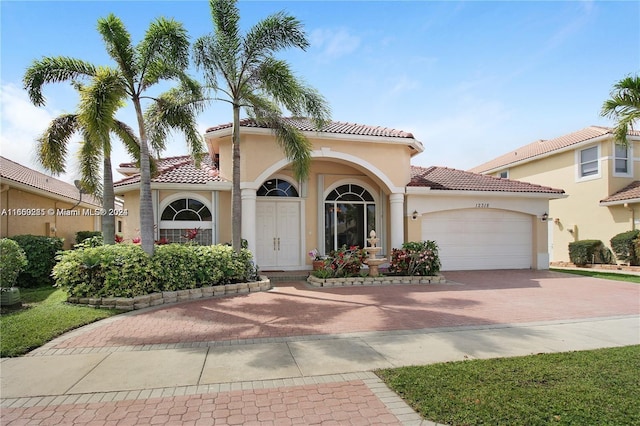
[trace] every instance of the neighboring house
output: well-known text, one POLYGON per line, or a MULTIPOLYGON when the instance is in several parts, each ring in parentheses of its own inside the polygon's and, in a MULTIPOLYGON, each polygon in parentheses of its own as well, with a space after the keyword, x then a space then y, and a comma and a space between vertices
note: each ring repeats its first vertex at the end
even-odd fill
MULTIPOLYGON (((344 244, 363 246, 371 230, 375 230, 386 255, 406 241, 434 239, 440 243, 444 269, 548 268, 546 225, 539 220, 548 209, 548 200, 564 196, 562 190, 502 180, 446 168, 424 169, 410 166, 412 157, 424 151, 423 145, 410 133, 387 128, 332 121, 318 132, 308 120, 289 118, 290 122, 304 132, 312 146, 312 160, 309 178, 301 183, 294 179, 290 164, 277 144, 271 130, 257 125, 251 120, 242 120, 241 145, 242 234, 262 270, 311 269, 311 260, 306 254, 316 247, 323 255, 344 244), (505 242, 521 245, 517 258, 509 255, 512 249, 503 250, 505 242), (477 248, 469 249, 458 243, 472 239, 477 248), (499 225, 501 220, 520 223, 516 225, 499 225), (513 226, 521 232, 516 238, 512 233, 513 226), (462 255, 455 255, 457 250, 466 250, 462 255)), ((207 244, 231 242, 231 184, 232 166, 231 123, 207 129, 205 137, 209 153, 197 169, 188 155, 158 160, 158 172, 151 182, 156 238, 174 242, 185 241, 188 229, 199 229, 197 241, 207 244)), ((115 192, 124 199, 124 206, 129 212, 124 237, 129 240, 138 237, 140 176, 133 164, 122 164, 118 170, 129 176, 115 183, 115 192)))
POLYGON ((550 201, 549 234, 551 261, 569 261, 568 244, 576 240, 597 239, 609 246, 611 238, 619 233, 635 229, 640 222, 640 171, 635 164, 638 160, 634 155, 640 152, 640 132, 630 132, 627 146, 616 144, 611 128, 591 126, 576 132, 549 140, 542 140, 526 145, 474 168, 469 171, 563 188, 569 198, 550 201))
POLYGON ((100 201, 89 195, 83 193, 81 202, 79 191, 75 186, 29 168, 15 162, 4 157, 0 157, 0 237, 7 237, 25 234, 64 237, 64 249, 71 248, 75 242, 76 232, 81 231, 97 231, 101 229, 99 212, 101 207, 100 201))

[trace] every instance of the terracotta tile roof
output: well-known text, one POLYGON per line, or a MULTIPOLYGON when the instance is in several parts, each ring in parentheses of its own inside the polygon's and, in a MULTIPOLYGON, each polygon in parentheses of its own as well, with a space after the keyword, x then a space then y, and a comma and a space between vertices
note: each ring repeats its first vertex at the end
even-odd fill
MULTIPOLYGON (((225 180, 219 176, 217 167, 208 155, 204 155, 199 168, 195 166, 193 159, 190 155, 170 157, 157 160, 157 172, 150 182, 155 183, 169 183, 192 184, 206 184, 210 182, 224 182, 225 180)), ((140 182, 140 174, 136 173, 114 183, 114 187, 118 187, 126 185, 140 182)), ((119 167, 136 167, 135 163, 122 163, 119 167)))
POLYGON ((450 168, 433 166, 427 168, 411 166, 411 180, 408 187, 428 187, 432 190, 471 191, 506 192, 519 193, 533 193, 564 194, 564 190, 547 187, 514 180, 499 178, 450 168))
MULTIPOLYGON (((399 130, 378 126, 372 126, 354 123, 331 121, 319 130, 321 132, 348 135, 370 136, 399 138, 414 138, 413 134, 399 130)), ((290 117, 283 119, 302 131, 316 132, 317 130, 312 121, 307 118, 297 118, 290 117)), ((267 128, 266 126, 261 126, 251 119, 243 119, 240 123, 242 127, 267 128)), ((207 133, 232 127, 232 122, 208 128, 207 133)))
POLYGON ((600 203, 614 203, 618 202, 622 203, 627 201, 640 199, 640 181, 635 181, 619 191, 600 201, 600 203))
MULTIPOLYGON (((0 177, 3 183, 9 183, 13 182, 21 184, 62 197, 77 201, 79 197, 78 189, 73 185, 50 176, 27 167, 6 158, 0 156, 0 177)), ((81 202, 96 206, 102 206, 101 201, 87 194, 83 194, 81 202)))
MULTIPOLYGON (((609 134, 614 133, 612 128, 597 126, 590 126, 575 132, 552 139, 548 140, 540 140, 521 147, 473 168, 469 169, 470 172, 481 173, 505 167, 511 164, 536 157, 556 151, 609 134)), ((640 131, 630 131, 629 136, 640 136, 640 131)))

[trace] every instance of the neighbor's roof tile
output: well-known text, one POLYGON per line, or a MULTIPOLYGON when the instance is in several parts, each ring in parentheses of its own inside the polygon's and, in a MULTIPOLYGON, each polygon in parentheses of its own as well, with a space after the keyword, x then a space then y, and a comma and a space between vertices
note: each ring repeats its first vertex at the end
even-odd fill
POLYGON ((620 202, 637 199, 640 199, 640 181, 634 181, 619 191, 604 199, 600 201, 601 203, 620 202))
POLYGON ((433 166, 427 168, 411 166, 411 180, 408 187, 428 187, 432 190, 475 191, 506 192, 564 194, 564 190, 537 185, 519 181, 489 176, 450 168, 433 166))
MULTIPOLYGON (((511 164, 525 160, 532 159, 573 145, 591 140, 601 136, 613 133, 613 129, 607 127, 595 126, 590 126, 578 131, 549 140, 540 140, 518 148, 503 155, 468 170, 477 173, 481 173, 505 167, 511 164)), ((630 131, 629 136, 640 136, 640 131, 630 131)))
MULTIPOLYGON (((157 160, 157 172, 151 180, 152 183, 169 183, 192 184, 205 184, 211 182, 223 182, 226 180, 219 176, 218 170, 216 166, 208 155, 204 155, 201 161, 200 167, 196 167, 192 157, 189 154, 184 156, 170 157, 157 160)), ((140 182, 140 174, 137 173, 113 183, 117 187, 140 182)), ((136 167, 135 163, 122 163, 119 167, 136 167)))
MULTIPOLYGON (((370 136, 400 138, 414 138, 413 134, 399 130, 378 126, 372 126, 354 123, 334 121, 329 121, 322 129, 317 129, 311 120, 307 118, 295 118, 289 117, 284 119, 301 131, 308 131, 312 132, 317 131, 327 133, 331 133, 349 135, 370 136)), ((253 119, 243 119, 240 123, 242 127, 268 128, 265 126, 258 125, 253 119)), ((232 122, 208 128, 207 133, 232 127, 232 122)))
MULTIPOLYGON (((73 200, 78 200, 79 196, 78 189, 73 185, 22 165, 6 158, 0 156, 0 176, 3 180, 11 181, 29 186, 33 188, 73 200)), ((81 200, 85 203, 97 206, 101 206, 101 201, 89 195, 84 194, 81 200)))

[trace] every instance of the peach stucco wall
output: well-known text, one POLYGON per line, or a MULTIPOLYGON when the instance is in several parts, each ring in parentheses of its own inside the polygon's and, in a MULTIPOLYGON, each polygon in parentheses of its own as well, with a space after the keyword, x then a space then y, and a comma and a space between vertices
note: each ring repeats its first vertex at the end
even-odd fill
MULTIPOLYGON (((550 201, 549 214, 552 219, 550 232, 553 239, 553 247, 550 256, 552 261, 569 261, 568 244, 574 240, 597 239, 609 246, 611 238, 619 233, 634 229, 634 214, 637 218, 640 211, 637 205, 630 205, 627 209, 623 206, 600 206, 599 202, 623 188, 635 180, 640 179, 640 164, 636 161, 633 167, 633 177, 615 177, 613 171, 613 141, 609 139, 599 143, 600 147, 600 177, 588 180, 576 180, 576 150, 571 150, 545 158, 509 168, 509 178, 564 189, 569 198, 550 201)), ((633 150, 636 154, 640 152, 640 143, 636 142, 633 150)), ((580 150, 596 144, 580 146, 580 150)))
POLYGON ((75 204, 62 201, 14 188, 9 188, 1 192, 0 209, 6 209, 12 211, 25 209, 36 213, 36 215, 16 215, 8 213, 2 216, 0 223, 0 237, 7 237, 25 234, 53 236, 64 238, 64 248, 69 250, 75 243, 76 233, 80 231, 95 231, 100 230, 100 217, 81 214, 85 209, 92 210, 94 207, 80 206, 73 210, 81 215, 65 216, 61 212, 71 208, 75 204), (51 214, 52 210, 56 214, 51 214))

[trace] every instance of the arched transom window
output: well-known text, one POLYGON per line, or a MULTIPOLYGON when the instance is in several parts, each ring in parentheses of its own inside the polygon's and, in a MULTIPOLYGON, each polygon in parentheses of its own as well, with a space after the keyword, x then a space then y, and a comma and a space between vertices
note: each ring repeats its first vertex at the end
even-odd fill
POLYGON ((365 241, 370 231, 375 229, 376 207, 374 197, 364 188, 355 184, 346 184, 337 187, 328 194, 325 200, 325 249, 327 253, 344 245, 365 247, 365 241))
POLYGON ((165 207, 161 215, 160 238, 167 242, 186 242, 193 240, 200 244, 207 245, 212 244, 212 215, 210 209, 202 202, 194 198, 186 197, 174 201, 165 207))
POLYGON ((298 191, 296 189, 291 183, 284 179, 274 178, 275 179, 270 179, 263 183, 257 192, 257 196, 284 197, 299 197, 298 191))

